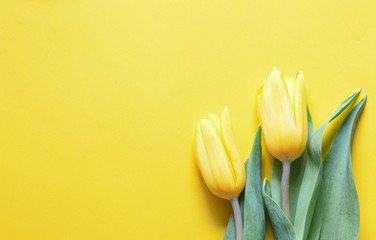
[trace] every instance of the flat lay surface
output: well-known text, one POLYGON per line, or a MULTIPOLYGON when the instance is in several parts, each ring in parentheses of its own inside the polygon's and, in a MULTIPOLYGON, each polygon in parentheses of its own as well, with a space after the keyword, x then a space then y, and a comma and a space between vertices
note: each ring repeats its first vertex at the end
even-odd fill
MULTIPOLYGON (((325 122, 340 103, 357 89, 362 88, 361 98, 367 93, 368 99, 354 134, 352 150, 352 168, 358 193, 360 209, 360 240, 371 239, 374 235, 374 222, 376 195, 375 127, 376 65, 376 2, 370 0, 353 2, 347 1, 284 2, 278 1, 141 0, 137 1, 0 0, 0 239, 12 240, 19 239, 42 240, 57 239, 222 239, 231 211, 230 203, 213 195, 206 187, 194 159, 193 148, 195 129, 200 118, 206 118, 208 112, 220 114, 226 105, 232 117, 232 123, 244 160, 249 156, 258 125, 255 106, 256 90, 274 67, 293 77, 302 70, 306 81, 307 103, 312 116, 315 129, 325 122)), ((262 178, 270 179, 272 160, 269 154, 263 151, 262 178)), ((337 126, 344 116, 329 125, 324 137, 324 153, 329 145, 337 126)), ((270 223, 267 219, 266 239, 273 239, 270 223)))

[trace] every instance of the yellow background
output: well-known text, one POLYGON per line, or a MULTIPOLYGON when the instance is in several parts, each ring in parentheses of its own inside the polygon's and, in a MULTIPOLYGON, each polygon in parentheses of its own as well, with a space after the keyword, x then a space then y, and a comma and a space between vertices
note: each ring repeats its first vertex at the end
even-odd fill
MULTIPOLYGON (((361 86, 369 98, 355 134, 352 150, 354 175, 360 202, 361 219, 359 240, 372 239, 376 212, 376 164, 375 131, 376 29, 375 1, 318 1, 160 0, 11 0, 0 0, 0 239, 8 240, 19 239, 57 240, 62 239, 222 239, 231 209, 229 203, 214 196, 206 188, 193 159, 192 146, 197 121, 209 112, 219 113, 227 104, 233 119, 233 125, 244 159, 248 158, 257 125, 254 102, 256 89, 275 66, 291 77, 303 69, 307 83, 308 104, 313 116, 315 128, 324 122, 341 101, 361 86)), ((271 159, 264 153, 262 176, 270 176, 271 159)), ((271 227, 267 224, 267 239, 272 239, 271 227)))

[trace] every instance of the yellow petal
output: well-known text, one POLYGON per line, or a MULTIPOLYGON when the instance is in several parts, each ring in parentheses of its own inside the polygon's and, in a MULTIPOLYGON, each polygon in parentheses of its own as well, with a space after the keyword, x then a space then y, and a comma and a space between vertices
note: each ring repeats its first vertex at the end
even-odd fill
POLYGON ((220 131, 220 121, 219 117, 215 114, 210 113, 208 114, 209 118, 209 119, 212 125, 215 126, 219 133, 220 131))
POLYGON ((196 146, 197 156, 196 160, 205 181, 210 190, 216 195, 222 198, 229 199, 233 199, 233 190, 235 187, 233 179, 232 168, 224 147, 217 130, 215 126, 213 126, 209 120, 200 120, 197 129, 197 136, 196 146))
POLYGON ((297 132, 297 136, 300 136, 301 140, 300 145, 296 151, 293 155, 291 160, 294 160, 300 156, 303 152, 305 148, 307 139, 308 132, 307 111, 306 101, 305 82, 304 77, 302 71, 298 76, 296 82, 295 92, 294 99, 295 117, 297 132))
POLYGON ((286 77, 285 79, 284 77, 284 81, 286 85, 289 95, 290 99, 292 104, 294 105, 294 96, 296 81, 295 79, 290 77, 286 77))
POLYGON ((244 188, 246 178, 246 174, 244 164, 241 153, 232 128, 231 118, 227 107, 223 110, 221 120, 222 120, 221 129, 222 136, 224 143, 226 149, 233 168, 234 173, 234 177, 235 187, 234 196, 238 196, 244 188))
POLYGON ((294 109, 293 108, 291 99, 289 95, 288 89, 283 79, 282 74, 278 70, 274 69, 265 83, 260 96, 260 121, 264 135, 265 141, 268 149, 272 155, 283 161, 289 159, 291 152, 291 145, 290 140, 296 138, 297 133, 296 129, 294 109))
POLYGON ((256 94, 256 105, 257 117, 259 122, 261 121, 260 116, 261 118, 260 113, 260 107, 262 96, 262 91, 265 84, 265 80, 264 83, 257 89, 256 94))

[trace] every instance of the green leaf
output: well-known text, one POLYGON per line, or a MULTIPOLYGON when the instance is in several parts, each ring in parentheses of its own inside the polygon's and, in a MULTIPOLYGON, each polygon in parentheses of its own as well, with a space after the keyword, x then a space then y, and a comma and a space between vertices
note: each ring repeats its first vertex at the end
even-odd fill
MULTIPOLYGON (((296 214, 294 222, 294 227, 297 239, 307 239, 315 209, 321 186, 323 173, 322 152, 322 138, 327 124, 338 116, 347 108, 360 92, 360 90, 358 90, 349 97, 343 102, 340 105, 333 113, 329 119, 323 124, 319 128, 312 136, 309 140, 307 163, 304 170, 304 174, 301 185, 298 199, 296 207, 296 214)), ((315 224, 322 225, 316 222, 315 221, 315 224)))
POLYGON ((324 162, 323 195, 324 195, 322 227, 320 239, 339 239, 344 240, 351 239, 357 239, 359 230, 359 204, 353 176, 352 172, 350 148, 353 134, 357 120, 364 107, 366 100, 366 95, 354 108, 347 117, 338 131, 329 150, 324 162))
MULTIPOLYGON (((297 239, 306 239, 309 229, 314 211, 316 204, 318 194, 322 179, 322 162, 316 160, 312 154, 311 150, 308 150, 308 155, 305 168, 301 170, 304 170, 304 175, 301 184, 298 198, 296 204, 296 213, 294 221, 294 228, 296 232, 297 239)), ((320 143, 312 143, 309 145, 309 149, 312 147, 321 147, 321 140, 320 143)))
MULTIPOLYGON (((305 150, 302 155, 291 164, 290 177, 289 195, 290 207, 290 212, 291 222, 294 222, 295 220, 297 201, 298 201, 300 190, 304 175, 305 170, 307 165, 308 157, 308 152, 307 150, 309 145, 308 143, 305 150)), ((313 134, 314 134, 314 128, 311 116, 309 110, 307 109, 308 131, 308 135, 307 142, 309 143, 310 139, 311 139, 313 134)))
MULTIPOLYGON (((250 156, 245 164, 247 177, 245 189, 239 197, 240 206, 243 218, 244 230, 243 239, 265 239, 265 219, 261 189, 261 150, 261 129, 259 125, 255 138, 250 156)), ((236 240, 235 223, 233 213, 229 220, 225 235, 223 239, 226 240, 236 240)))
POLYGON ((263 193, 262 191, 264 201, 267 208, 268 214, 270 218, 272 225, 274 235, 276 240, 294 240, 295 238, 295 233, 293 227, 288 219, 278 204, 272 199, 271 194, 271 187, 269 183, 266 178, 265 178, 263 182, 263 189, 262 187, 263 193))
POLYGON ((281 207, 281 187, 282 167, 282 162, 275 158, 274 157, 272 170, 271 189, 271 196, 274 202, 276 202, 277 205, 281 207))
POLYGON ((321 229, 322 225, 322 214, 323 216, 322 208, 323 200, 322 187, 322 183, 321 183, 318 195, 318 197, 314 213, 312 219, 311 225, 309 231, 307 239, 310 240, 319 240, 320 236, 321 229))
POLYGON ((356 91, 345 100, 334 112, 328 120, 328 122, 331 122, 333 120, 343 112, 353 101, 360 92, 363 89, 359 89, 356 91))
POLYGON ((252 149, 251 154, 249 158, 246 170, 247 174, 247 177, 245 189, 244 217, 244 228, 243 239, 265 239, 265 217, 262 197, 261 186, 261 161, 262 157, 261 155, 262 151, 261 146, 261 129, 259 125, 256 135, 252 149))

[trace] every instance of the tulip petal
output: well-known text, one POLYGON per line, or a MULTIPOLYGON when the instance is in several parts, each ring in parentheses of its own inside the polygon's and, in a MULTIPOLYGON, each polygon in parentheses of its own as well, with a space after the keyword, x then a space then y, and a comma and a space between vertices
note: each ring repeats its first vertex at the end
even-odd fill
POLYGON ((305 148, 306 144, 308 131, 307 112, 306 100, 305 83, 304 77, 302 71, 297 77, 297 79, 295 89, 294 101, 295 119, 297 131, 297 136, 301 136, 301 142, 299 147, 295 153, 291 156, 292 160, 294 160, 300 156, 303 152, 305 148))
POLYGON ((215 126, 219 133, 220 131, 220 121, 219 117, 215 114, 209 113, 208 116, 210 121, 213 126, 215 126))
POLYGON ((263 88, 265 84, 265 80, 264 83, 257 89, 256 94, 256 103, 257 117, 259 122, 261 122, 260 103, 261 105, 262 94, 263 88))
POLYGON ((229 199, 233 198, 234 181, 233 180, 233 170, 215 125, 214 127, 209 120, 201 119, 197 128, 197 141, 196 145, 197 157, 197 163, 205 181, 210 190, 216 195, 222 198, 229 199))
POLYGON ((234 171, 235 192, 234 195, 236 196, 240 194, 243 189, 245 184, 246 176, 244 164, 241 153, 232 128, 231 119, 227 106, 222 113, 222 121, 221 130, 223 141, 234 171))
POLYGON ((324 197, 323 206, 322 226, 320 239, 357 239, 358 237, 360 222, 360 216, 359 203, 351 165, 351 145, 356 123, 366 103, 367 96, 365 96, 353 109, 349 114, 338 131, 328 152, 324 160, 323 175, 323 195, 324 197))
POLYGON ((294 95, 296 83, 296 80, 295 79, 290 77, 286 77, 284 80, 285 83, 289 94, 290 99, 292 104, 294 104, 294 95))
POLYGON ((268 78, 262 90, 262 94, 260 96, 260 105, 259 109, 260 115, 260 120, 266 144, 271 154, 281 160, 288 160, 290 157, 291 149, 296 149, 295 143, 290 139, 296 139, 297 131, 296 132, 295 116, 291 100, 289 95, 287 86, 282 78, 282 74, 278 70, 274 69, 268 78))

